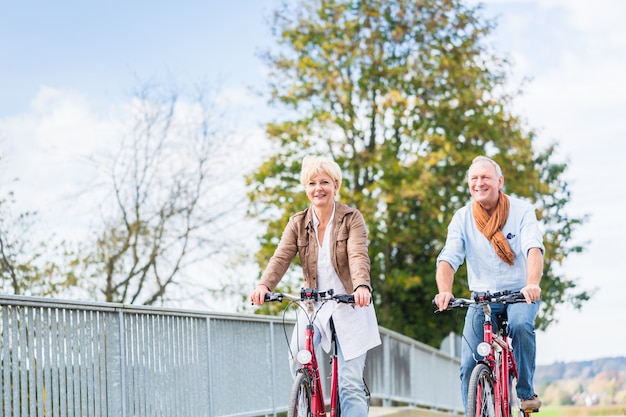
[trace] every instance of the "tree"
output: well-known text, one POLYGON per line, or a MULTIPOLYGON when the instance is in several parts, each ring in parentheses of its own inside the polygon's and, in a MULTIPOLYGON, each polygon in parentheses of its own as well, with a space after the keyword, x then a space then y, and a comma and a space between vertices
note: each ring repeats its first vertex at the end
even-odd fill
POLYGON ((192 95, 187 96, 177 89, 170 91, 156 85, 147 85, 134 95, 128 129, 116 153, 98 164, 105 167, 108 176, 103 186, 109 193, 102 198, 102 220, 94 229, 93 239, 83 251, 81 262, 85 272, 90 278, 92 289, 108 302, 154 305, 178 297, 199 296, 199 289, 207 286, 211 258, 225 254, 230 247, 229 237, 234 221, 230 216, 245 196, 238 197, 232 191, 235 171, 240 166, 233 162, 233 151, 239 145, 227 131, 224 117, 211 94, 204 88, 197 88, 192 95), (190 278, 191 273, 197 274, 195 281, 190 278))
MULTIPOLYGON (((569 193, 563 174, 567 165, 554 162, 554 147, 542 150, 534 148, 535 131, 524 128, 520 119, 509 110, 516 95, 506 90, 508 62, 491 51, 486 42, 496 23, 482 19, 480 7, 470 7, 457 0, 318 0, 285 4, 273 14, 272 26, 278 49, 263 55, 270 69, 270 103, 288 110, 289 117, 267 125, 267 137, 279 146, 277 152, 248 177, 256 216, 267 225, 258 256, 262 268, 273 252, 288 216, 308 204, 297 179, 301 158, 310 152, 332 155, 342 168, 345 176, 340 198, 362 210, 369 228, 373 286, 380 324, 436 346, 451 329, 457 329, 455 317, 434 317, 431 301, 436 292, 434 263, 446 237, 446 227, 454 212, 468 201, 465 173, 475 155, 485 154, 497 160, 505 170, 506 192, 533 200, 546 230, 546 272, 542 286, 545 296, 540 325, 546 326, 554 320, 555 306, 566 301, 579 307, 590 295, 577 289, 574 281, 557 273, 556 268, 569 254, 581 251, 583 247, 572 243, 572 232, 585 220, 566 216, 569 193)), ((458 272, 454 289, 456 296, 468 296, 463 271, 458 272)), ((286 286, 298 285, 293 277, 285 281, 286 286)))
POLYGON ((76 285, 77 280, 70 266, 65 265, 64 261, 70 261, 75 254, 68 249, 66 242, 55 242, 54 236, 39 241, 37 237, 37 213, 32 211, 21 211, 16 208, 16 203, 13 192, 9 191, 0 198, 0 292, 6 294, 37 296, 55 296, 76 285))

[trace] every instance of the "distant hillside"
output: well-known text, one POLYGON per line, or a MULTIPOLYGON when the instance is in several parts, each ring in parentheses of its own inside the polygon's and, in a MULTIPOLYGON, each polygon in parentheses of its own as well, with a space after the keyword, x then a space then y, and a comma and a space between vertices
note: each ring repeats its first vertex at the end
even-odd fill
POLYGON ((538 366, 535 373, 535 386, 545 405, 603 405, 626 404, 626 357, 616 357, 578 362, 559 362, 549 365, 538 366))

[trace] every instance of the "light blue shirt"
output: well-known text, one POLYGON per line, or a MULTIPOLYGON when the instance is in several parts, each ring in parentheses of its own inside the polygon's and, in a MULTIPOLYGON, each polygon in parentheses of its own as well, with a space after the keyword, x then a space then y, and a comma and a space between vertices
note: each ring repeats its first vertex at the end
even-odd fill
POLYGON ((532 248, 540 248, 544 253, 543 237, 532 205, 522 200, 509 196, 510 208, 508 217, 502 231, 507 240, 514 255, 514 265, 509 265, 500 259, 491 243, 477 228, 473 215, 471 201, 455 213, 448 227, 448 232, 445 245, 437 259, 437 264, 442 261, 448 262, 456 272, 465 259, 467 263, 468 281, 469 289, 476 292, 489 291, 493 292, 506 290, 517 291, 523 288, 526 283, 527 252, 532 248))

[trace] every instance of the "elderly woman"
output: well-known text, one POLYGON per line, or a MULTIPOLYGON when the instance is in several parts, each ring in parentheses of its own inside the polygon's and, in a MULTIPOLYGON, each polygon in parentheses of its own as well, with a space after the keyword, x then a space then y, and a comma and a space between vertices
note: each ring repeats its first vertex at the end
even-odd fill
MULTIPOLYGON (((314 323, 317 337, 316 344, 320 344, 327 353, 330 347, 330 324, 334 324, 338 341, 340 407, 344 415, 354 417, 369 415, 364 388, 363 375, 367 351, 381 343, 375 311, 371 301, 370 262, 368 254, 367 231, 363 217, 359 210, 336 201, 342 180, 341 170, 337 163, 325 157, 307 155, 302 162, 301 182, 311 203, 310 207, 292 216, 287 224, 277 248, 262 276, 258 286, 250 294, 250 301, 257 305, 263 304, 265 294, 275 289, 297 254, 301 262, 305 288, 316 288, 320 291, 334 290, 336 294, 354 294, 356 307, 338 303, 325 303, 317 315, 314 323)), ((292 347, 302 338, 301 331, 304 327, 297 325, 292 338, 292 347)))

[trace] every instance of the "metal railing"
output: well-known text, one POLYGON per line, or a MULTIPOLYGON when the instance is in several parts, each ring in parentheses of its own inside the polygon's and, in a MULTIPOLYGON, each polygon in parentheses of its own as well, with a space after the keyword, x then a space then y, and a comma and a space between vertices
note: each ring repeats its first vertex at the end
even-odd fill
MULTIPOLYGON (((90 303, 40 298, 3 295, 0 299, 0 417, 34 417, 38 416, 63 417, 85 416, 104 417, 248 416, 275 415, 286 410, 292 379, 287 362, 287 344, 286 335, 290 335, 293 322, 283 323, 282 317, 212 313, 105 303, 90 303)), ((373 401, 386 405, 403 404, 457 412, 462 410, 458 373, 459 361, 448 354, 384 328, 380 328, 383 344, 368 353, 365 375, 373 401)))

